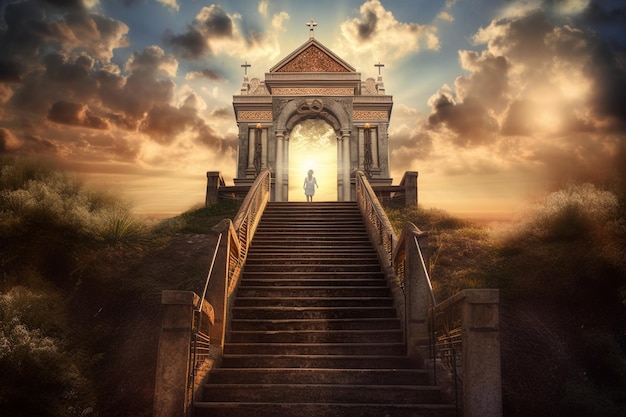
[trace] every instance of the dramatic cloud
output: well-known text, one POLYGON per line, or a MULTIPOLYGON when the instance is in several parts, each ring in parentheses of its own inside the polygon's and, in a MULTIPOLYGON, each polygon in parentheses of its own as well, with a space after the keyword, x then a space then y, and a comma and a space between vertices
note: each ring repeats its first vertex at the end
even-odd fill
MULTIPOLYGON (((238 28, 237 23, 242 17, 238 14, 228 14, 221 8, 214 4, 208 7, 203 7, 192 22, 188 26, 188 30, 181 34, 175 34, 168 30, 164 36, 165 43, 170 46, 185 59, 197 60, 207 56, 222 54, 233 56, 240 56, 245 54, 251 57, 261 57, 273 59, 277 56, 279 50, 276 38, 270 35, 264 35, 257 31, 249 31, 244 37, 238 28)), ((260 4, 259 10, 264 11, 260 4)))
POLYGON ((439 41, 436 27, 429 25, 422 25, 415 23, 406 23, 398 21, 392 13, 385 9, 379 0, 369 0, 360 7, 360 17, 348 20, 341 24, 341 38, 333 48, 342 57, 358 67, 370 67, 372 58, 382 61, 388 64, 423 49, 439 50, 439 41))
POLYGON ((48 114, 48 119, 54 122, 58 123, 84 127, 98 129, 104 129, 108 128, 108 123, 101 118, 94 116, 87 106, 81 104, 62 101, 60 101, 53 104, 48 114))
MULTIPOLYGON (((566 25, 559 26, 551 23, 548 15, 538 10, 498 19, 476 33, 474 43, 487 46, 482 52, 459 51, 459 62, 470 74, 456 78, 453 89, 446 85, 429 100, 431 110, 425 128, 437 137, 435 154, 450 145, 457 157, 465 154, 467 163, 462 169, 469 171, 483 163, 476 153, 481 149, 506 162, 509 167, 547 176, 556 185, 564 181, 603 181, 620 174, 618 163, 626 142, 626 111, 622 101, 626 93, 626 80, 623 67, 623 53, 617 52, 592 33, 566 25)), ((391 151, 410 157, 411 152, 402 144, 391 151)), ((414 158, 423 159, 423 153, 413 151, 414 158)), ((426 132, 420 127, 417 131, 423 138, 426 132)))

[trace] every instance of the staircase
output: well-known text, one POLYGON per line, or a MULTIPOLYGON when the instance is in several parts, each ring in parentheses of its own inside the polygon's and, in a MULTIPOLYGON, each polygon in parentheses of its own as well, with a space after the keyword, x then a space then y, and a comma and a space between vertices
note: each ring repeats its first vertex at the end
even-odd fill
POLYGON ((202 401, 195 403, 194 416, 283 417, 334 416, 387 417, 421 416, 446 417, 456 415, 454 406, 443 403, 440 388, 430 384, 430 372, 414 368, 406 357, 403 331, 387 284, 356 203, 269 203, 254 237, 236 296, 221 367, 212 371, 204 388, 202 401))

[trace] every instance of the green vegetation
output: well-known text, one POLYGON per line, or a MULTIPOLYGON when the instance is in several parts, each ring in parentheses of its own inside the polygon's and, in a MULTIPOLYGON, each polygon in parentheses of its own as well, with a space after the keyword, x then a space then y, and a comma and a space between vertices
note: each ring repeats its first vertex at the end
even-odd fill
POLYGON ((90 190, 71 177, 38 160, 2 158, 0 162, 0 348, 0 407, 3 416, 77 416, 92 407, 95 416, 151 416, 156 343, 158 339, 160 294, 163 289, 201 290, 208 268, 208 257, 198 256, 203 250, 207 253, 215 243, 210 228, 224 218, 233 218, 238 208, 237 203, 218 204, 212 207, 195 209, 159 223, 150 222, 135 215, 129 205, 107 192, 90 190))
MULTIPOLYGON (((156 349, 159 333, 160 294, 163 289, 181 289, 201 292, 215 240, 210 228, 224 218, 233 218, 239 206, 227 201, 208 208, 197 208, 162 222, 150 222, 134 215, 130 206, 109 193, 86 189, 76 180, 37 160, 1 159, 0 176, 0 406, 3 416, 78 416, 91 406, 95 416, 143 417, 151 414, 156 349)), ((528 209, 519 219, 508 223, 483 226, 453 217, 442 210, 417 208, 388 208, 388 214, 398 232, 407 219, 429 233, 430 267, 437 298, 441 301, 464 288, 497 287, 501 292, 501 334, 505 414, 512 417, 539 415, 570 416, 620 416, 626 414, 626 249, 625 194, 577 184, 552 194, 528 209)))
POLYGON ((440 302, 463 288, 499 288, 501 296, 501 335, 505 414, 511 416, 545 415, 564 416, 626 416, 626 220, 623 194, 599 189, 589 184, 568 186, 529 207, 519 219, 506 223, 479 226, 450 216, 444 212, 419 208, 387 208, 389 216, 398 233, 405 221, 411 221, 422 230, 429 232, 430 270, 437 298, 440 302))

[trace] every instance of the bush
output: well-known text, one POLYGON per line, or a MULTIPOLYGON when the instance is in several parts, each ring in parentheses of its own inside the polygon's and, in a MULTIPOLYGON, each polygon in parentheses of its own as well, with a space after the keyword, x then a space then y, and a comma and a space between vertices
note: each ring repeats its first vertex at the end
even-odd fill
POLYGON ((61 302, 52 292, 35 292, 23 287, 18 286, 0 295, 0 372, 4 384, 0 393, 0 407, 7 416, 18 415, 79 416, 89 398, 88 384, 73 361, 72 356, 63 345, 62 313, 61 302))

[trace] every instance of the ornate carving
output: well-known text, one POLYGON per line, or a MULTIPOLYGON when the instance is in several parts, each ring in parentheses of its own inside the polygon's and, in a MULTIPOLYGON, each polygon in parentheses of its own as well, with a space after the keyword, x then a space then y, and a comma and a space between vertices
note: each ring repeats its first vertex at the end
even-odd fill
POLYGON ((252 78, 250 81, 250 88, 248 94, 251 95, 269 95, 269 90, 268 92, 267 88, 264 83, 261 82, 260 79, 256 78, 252 78))
POLYGON ((237 120, 272 120, 272 111, 239 111, 237 114, 237 120))
POLYGON ((370 77, 365 80, 364 85, 362 89, 362 94, 365 95, 378 95, 378 92, 376 87, 376 83, 375 79, 370 77))
POLYGON ((297 112, 302 114, 311 113, 320 113, 324 107, 322 102, 318 99, 305 99, 298 105, 297 112))
POLYGON ((279 72, 350 72, 350 71, 335 61, 315 45, 311 45, 290 61, 276 71, 279 72))
POLYGON ((360 120, 383 119, 387 120, 388 116, 388 111, 367 111, 353 110, 353 120, 360 120))
POLYGON ((271 91, 273 95, 334 95, 354 95, 354 92, 352 88, 275 88, 271 91))

